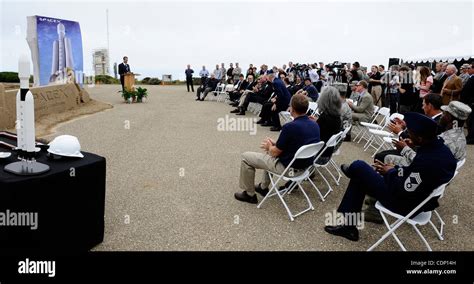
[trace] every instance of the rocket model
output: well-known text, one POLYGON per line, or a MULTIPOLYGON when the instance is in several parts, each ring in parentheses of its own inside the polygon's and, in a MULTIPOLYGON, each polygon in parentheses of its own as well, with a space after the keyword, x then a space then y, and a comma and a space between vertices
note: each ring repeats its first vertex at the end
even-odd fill
POLYGON ((58 23, 57 27, 58 39, 53 42, 52 63, 51 71, 50 82, 55 82, 59 76, 60 80, 66 77, 67 71, 66 73, 67 68, 73 69, 74 63, 73 59, 71 43, 70 39, 66 36, 65 27, 62 23, 58 23))
POLYGON ((30 64, 28 58, 24 56, 21 56, 19 62, 19 67, 20 89, 17 94, 16 101, 17 116, 16 125, 18 141, 18 149, 21 156, 25 158, 34 157, 35 149, 35 133, 34 110, 34 101, 32 93, 29 90, 30 64))
POLYGON ((19 67, 20 89, 17 94, 16 101, 17 119, 16 123, 17 137, 17 144, 18 158, 20 162, 11 163, 5 167, 5 171, 20 175, 34 175, 43 173, 49 170, 49 166, 36 162, 35 157, 36 148, 35 137, 35 126, 34 103, 34 99, 32 94, 29 89, 30 63, 27 56, 21 56, 19 60, 19 67))

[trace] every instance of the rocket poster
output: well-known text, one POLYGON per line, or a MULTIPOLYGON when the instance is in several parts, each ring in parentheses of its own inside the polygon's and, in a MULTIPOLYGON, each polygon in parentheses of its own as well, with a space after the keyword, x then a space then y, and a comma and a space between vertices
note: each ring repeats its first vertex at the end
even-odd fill
POLYGON ((36 23, 38 50, 39 80, 39 85, 46 85, 56 83, 64 83, 74 78, 74 74, 82 74, 83 70, 83 59, 82 40, 80 26, 78 22, 40 16, 36 16, 36 23))

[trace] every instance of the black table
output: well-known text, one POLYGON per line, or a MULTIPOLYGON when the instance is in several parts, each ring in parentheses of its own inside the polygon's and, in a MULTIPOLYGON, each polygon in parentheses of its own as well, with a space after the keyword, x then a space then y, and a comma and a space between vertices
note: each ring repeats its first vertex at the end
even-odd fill
MULTIPOLYGON (((50 166, 50 171, 41 175, 27 177, 17 176, 4 171, 4 166, 17 160, 15 152, 8 159, 0 159, 0 214, 15 213, 37 213, 37 229, 32 231, 31 227, 21 226, 0 226, 0 251, 6 252, 29 251, 67 252, 74 251, 87 251, 103 241, 104 233, 104 217, 106 178, 106 159, 91 153, 82 152, 85 158, 64 158, 57 160, 48 159, 46 151, 42 151, 37 155, 37 160, 50 166)), ((0 141, 12 144, 12 141, 0 136, 0 141)), ((8 151, 4 147, 0 151, 8 151)))

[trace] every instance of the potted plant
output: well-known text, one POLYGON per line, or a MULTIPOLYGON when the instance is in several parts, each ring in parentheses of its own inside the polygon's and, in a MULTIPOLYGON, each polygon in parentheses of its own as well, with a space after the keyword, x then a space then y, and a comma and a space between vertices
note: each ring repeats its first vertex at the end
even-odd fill
POLYGON ((147 98, 148 96, 147 89, 145 88, 138 87, 136 90, 137 102, 142 102, 143 100, 143 98, 147 98))
POLYGON ((124 91, 120 91, 118 92, 122 93, 122 97, 124 98, 125 102, 129 103, 133 100, 132 99, 135 95, 133 91, 122 90, 124 91))

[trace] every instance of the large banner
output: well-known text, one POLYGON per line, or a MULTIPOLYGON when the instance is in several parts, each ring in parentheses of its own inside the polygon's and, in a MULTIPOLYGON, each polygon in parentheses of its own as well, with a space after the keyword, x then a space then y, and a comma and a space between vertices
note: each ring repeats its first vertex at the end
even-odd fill
POLYGON ((30 46, 33 61, 35 86, 40 86, 57 83, 74 82, 82 83, 83 61, 82 40, 80 26, 78 22, 41 16, 30 16, 28 19, 27 40, 30 46))

